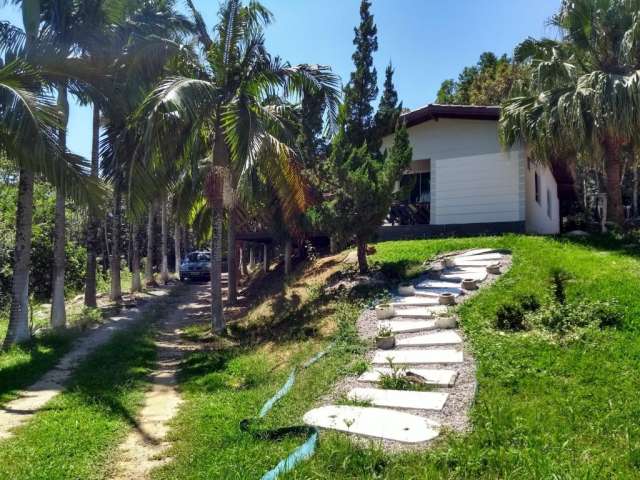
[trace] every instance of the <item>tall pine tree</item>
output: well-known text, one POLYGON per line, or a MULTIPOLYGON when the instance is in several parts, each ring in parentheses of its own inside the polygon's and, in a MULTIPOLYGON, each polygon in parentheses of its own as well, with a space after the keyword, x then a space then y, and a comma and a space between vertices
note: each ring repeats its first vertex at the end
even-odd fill
POLYGON ((354 241, 357 247, 359 269, 363 274, 368 271, 366 252, 367 242, 371 241, 387 214, 394 197, 394 185, 411 161, 412 153, 406 128, 402 126, 396 133, 393 146, 390 151, 381 152, 382 137, 395 129, 399 116, 399 108, 393 80, 393 68, 387 68, 385 86, 378 113, 374 115, 372 103, 377 96, 377 77, 372 55, 377 49, 377 30, 370 11, 370 0, 362 0, 360 11, 361 22, 355 33, 354 43, 356 47, 353 57, 355 69, 345 90, 344 103, 341 108, 338 120, 338 131, 332 142, 330 156, 327 163, 328 178, 324 190, 325 201, 315 208, 310 216, 319 227, 340 241, 354 241))
POLYGON ((377 140, 379 141, 378 150, 381 146, 382 138, 393 133, 397 127, 402 109, 402 103, 398 103, 398 95, 393 82, 393 78, 394 70, 390 62, 385 71, 385 79, 383 91, 377 111, 375 115, 375 123, 377 140))
POLYGON ((374 111, 372 105, 378 94, 377 79, 377 72, 373 64, 373 53, 378 50, 377 31, 373 16, 370 12, 371 2, 367 0, 362 0, 360 8, 360 25, 354 29, 355 33, 354 44, 357 48, 352 56, 356 70, 351 73, 350 80, 344 91, 344 103, 340 121, 345 125, 345 140, 351 145, 359 147, 366 143, 368 152, 372 152, 376 145, 370 145, 375 138, 374 111))

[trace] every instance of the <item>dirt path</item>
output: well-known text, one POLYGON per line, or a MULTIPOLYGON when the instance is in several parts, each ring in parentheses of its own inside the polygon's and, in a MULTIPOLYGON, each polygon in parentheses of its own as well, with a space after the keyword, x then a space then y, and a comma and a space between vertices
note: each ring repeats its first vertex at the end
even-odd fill
POLYGON ((147 478, 149 471, 171 460, 163 454, 170 445, 166 440, 170 421, 176 414, 181 403, 181 398, 176 386, 177 380, 176 376, 181 361, 187 352, 197 349, 199 347, 181 337, 181 329, 196 322, 198 317, 207 315, 209 307, 207 284, 202 285, 191 285, 171 302, 177 306, 174 314, 168 315, 158 324, 155 342, 158 350, 157 366, 150 376, 151 388, 145 395, 144 404, 137 418, 137 424, 120 447, 111 478, 119 480, 147 478))
MULTIPOLYGON (((64 390, 66 384, 78 364, 99 347, 108 342, 114 334, 127 328, 139 320, 147 309, 164 300, 154 300, 146 301, 143 307, 123 311, 120 315, 112 317, 107 322, 96 327, 87 334, 82 336, 76 340, 70 352, 63 357, 56 366, 43 375, 38 381, 25 390, 18 393, 18 398, 5 404, 0 409, 0 440, 12 437, 14 429, 29 420, 53 398, 64 390)), ((170 291, 166 289, 158 289, 151 292, 149 297, 165 297, 170 291)))

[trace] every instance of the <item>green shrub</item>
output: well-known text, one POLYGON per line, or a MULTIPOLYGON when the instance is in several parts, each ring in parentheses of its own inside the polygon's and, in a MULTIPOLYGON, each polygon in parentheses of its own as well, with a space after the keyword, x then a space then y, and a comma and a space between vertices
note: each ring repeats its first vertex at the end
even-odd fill
POLYGON ((541 305, 539 301, 535 295, 531 294, 523 294, 518 297, 518 301, 523 310, 527 312, 533 312, 538 310, 541 305))
POLYGON ((519 331, 525 329, 525 311, 521 305, 517 303, 508 303, 500 306, 497 311, 496 314, 495 326, 500 330, 511 331, 519 331))
POLYGON ((592 326, 601 328, 610 327, 616 327, 622 324, 623 316, 622 312, 616 302, 588 301, 581 301, 568 304, 554 303, 543 307, 530 317, 530 321, 535 324, 539 325, 552 332, 562 335, 569 333, 578 329, 592 326))
POLYGON ((551 276, 552 292, 557 302, 561 304, 565 303, 566 299, 566 284, 571 278, 571 274, 562 268, 556 267, 551 270, 551 276))
POLYGON ((380 271, 390 280, 401 280, 406 278, 408 269, 410 265, 408 261, 402 260, 401 261, 389 262, 382 263, 380 266, 380 271))

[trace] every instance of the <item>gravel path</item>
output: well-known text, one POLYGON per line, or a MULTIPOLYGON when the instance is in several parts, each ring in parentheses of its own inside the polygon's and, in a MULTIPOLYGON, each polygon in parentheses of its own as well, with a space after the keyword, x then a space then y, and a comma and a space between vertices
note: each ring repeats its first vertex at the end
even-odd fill
POLYGON ((26 389, 18 393, 18 398, 7 403, 0 407, 0 439, 5 439, 13 436, 13 430, 28 421, 52 399, 64 390, 66 384, 78 364, 99 347, 108 342, 115 333, 125 330, 140 320, 146 311, 154 305, 161 303, 170 292, 171 286, 152 290, 145 296, 147 299, 142 306, 125 310, 121 313, 94 327, 87 333, 77 339, 71 349, 58 363, 35 383, 26 389))
POLYGON ((207 285, 197 285, 191 284, 172 301, 176 310, 175 314, 165 315, 158 325, 155 339, 158 355, 156 368, 150 375, 151 388, 145 395, 144 404, 136 420, 136 424, 119 449, 118 459, 112 473, 111 478, 119 480, 135 480, 147 478, 151 470, 171 460, 164 454, 171 444, 165 439, 170 427, 170 422, 177 413, 182 401, 177 386, 177 372, 183 358, 187 353, 199 349, 198 345, 181 337, 181 329, 194 323, 194 317, 207 312, 209 305, 207 293, 207 285))
MULTIPOLYGON (((458 432, 465 432, 469 430, 470 425, 468 413, 473 403, 477 389, 475 360, 464 335, 464 331, 459 328, 455 330, 463 339, 463 344, 454 346, 401 347, 402 350, 423 349, 435 350, 442 349, 454 349, 464 351, 463 363, 457 364, 444 364, 412 365, 411 368, 445 369, 458 371, 458 376, 452 388, 434 388, 430 391, 448 393, 449 396, 442 411, 403 409, 401 411, 439 422, 442 429, 458 432)), ((372 349, 365 355, 370 364, 376 350, 373 346, 374 338, 377 332, 379 322, 373 309, 368 309, 362 312, 357 322, 357 326, 360 336, 372 343, 372 349)), ((323 398, 321 404, 328 405, 344 399, 348 392, 355 388, 369 388, 376 387, 375 383, 359 381, 358 376, 350 376, 342 379, 330 394, 323 398)), ((421 449, 430 446, 435 440, 419 444, 409 444, 386 440, 377 440, 388 450, 397 451, 421 449)), ((480 289, 472 291, 466 291, 457 300, 458 305, 467 301, 475 295, 482 289, 487 288, 501 276, 488 274, 487 278, 480 284, 480 289)), ((511 267, 511 255, 502 251, 503 255, 500 261, 502 273, 506 272, 511 267)), ((419 332, 395 335, 397 339, 414 337, 441 330, 434 330, 427 332, 419 332)), ((429 277, 425 275, 412 283, 416 285, 429 277)), ((452 252, 445 256, 451 256, 458 255, 465 252, 452 252)), ((455 309, 450 309, 451 313, 455 315, 455 309)), ((435 261, 442 260, 443 256, 435 261)))

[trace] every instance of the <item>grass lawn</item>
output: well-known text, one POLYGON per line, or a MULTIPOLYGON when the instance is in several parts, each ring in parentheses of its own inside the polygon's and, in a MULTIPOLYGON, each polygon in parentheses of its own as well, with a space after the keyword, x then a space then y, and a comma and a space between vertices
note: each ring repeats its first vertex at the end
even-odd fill
MULTIPOLYGON (((155 350, 151 334, 151 322, 147 321, 127 331, 116 334, 113 339, 90 356, 74 373, 67 391, 59 395, 11 438, 0 443, 0 479, 89 479, 104 478, 110 457, 119 441, 134 424, 134 418, 143 395, 145 384, 145 376, 152 368, 155 357, 155 350)), ((146 315, 154 315, 152 310, 146 315)))
MULTIPOLYGON (((68 330, 63 332, 53 332, 34 338, 28 343, 14 346, 6 351, 0 351, 0 406, 14 398, 17 391, 26 387, 33 383, 56 363, 62 356, 68 352, 75 338, 89 325, 101 322, 105 318, 118 313, 113 303, 107 299, 109 285, 102 279, 98 285, 101 296, 99 309, 85 309, 83 303, 83 295, 79 294, 67 300, 66 305, 68 330)), ((50 304, 33 303, 30 322, 32 330, 48 326, 50 314, 50 304)), ((0 343, 4 338, 8 324, 8 307, 0 313, 0 343)), ((125 268, 122 273, 122 286, 123 292, 130 291, 131 274, 125 268)))
MULTIPOLYGON (((514 265, 508 274, 460 308, 461 322, 477 360, 479 391, 472 413, 473 431, 466 436, 445 434, 432 450, 392 456, 373 446, 357 445, 341 434, 323 433, 317 454, 286 477, 297 479, 352 479, 499 478, 628 479, 640 477, 640 279, 639 247, 626 248, 609 238, 575 241, 513 235, 509 236, 381 243, 372 259, 389 271, 415 273, 424 260, 438 253, 475 247, 507 248, 513 252, 514 265), (618 300, 624 307, 624 325, 618 329, 591 330, 575 341, 563 342, 536 332, 506 333, 492 327, 498 307, 522 293, 535 293, 543 303, 551 301, 550 273, 559 266, 572 274, 567 287, 567 299, 618 300)), ((321 308, 287 312, 297 324, 310 328, 296 329, 296 336, 281 336, 255 345, 228 347, 191 356, 181 374, 185 401, 172 433, 174 462, 155 472, 155 479, 221 478, 232 479, 258 478, 302 441, 290 438, 278 442, 259 440, 238 430, 240 419, 253 416, 286 378, 288 370, 324 347, 329 337, 313 325, 327 321, 344 326, 356 319, 359 306, 352 301, 336 300, 321 308)), ((358 355, 346 348, 334 353, 303 372, 292 391, 267 418, 266 425, 281 426, 299 423, 303 413, 314 405, 342 374, 362 368, 358 355)))

